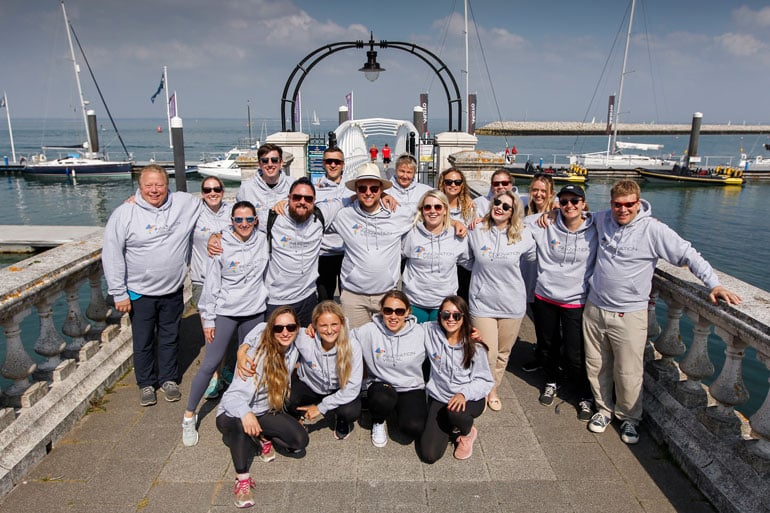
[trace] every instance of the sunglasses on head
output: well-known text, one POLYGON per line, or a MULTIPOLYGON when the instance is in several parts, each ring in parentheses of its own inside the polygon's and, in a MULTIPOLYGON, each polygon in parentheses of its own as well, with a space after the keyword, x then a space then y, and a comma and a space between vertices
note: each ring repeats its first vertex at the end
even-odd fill
POLYGON ((623 207, 629 209, 636 205, 638 203, 638 199, 637 201, 631 202, 612 202, 612 206, 616 209, 619 209, 623 207))
POLYGON ((357 191, 362 194, 366 193, 368 191, 367 190, 374 194, 378 193, 380 189, 380 185, 358 185, 357 187, 357 191))
POLYGON ((456 180, 446 179, 448 180, 444 180, 444 185, 448 186, 452 186, 452 185, 456 186, 460 186, 464 183, 462 179, 454 179, 456 180))
POLYGON ((493 187, 498 187, 502 186, 506 187, 512 184, 510 180, 502 180, 500 181, 493 181, 491 182, 493 187))
POLYGON ((445 321, 449 320, 450 318, 454 320, 454 321, 458 321, 462 319, 463 317, 463 313, 461 312, 452 312, 444 310, 439 313, 440 318, 445 321))
POLYGON ((279 163, 281 159, 278 157, 261 157, 259 161, 263 164, 268 164, 266 163, 271 162, 274 164, 279 163))
POLYGON ((559 199, 559 203, 561 206, 565 206, 570 203, 573 205, 578 205, 582 200, 582 198, 566 198, 562 199, 559 199))
POLYGON ((437 212, 441 212, 443 209, 444 205, 440 203, 438 204, 424 204, 422 208, 425 211, 429 211, 432 209, 436 211, 437 212))
POLYGON ((217 193, 221 193, 223 192, 223 188, 218 186, 210 187, 203 186, 202 188, 202 192, 206 194, 213 192, 217 193))
POLYGON ((326 158, 328 159, 324 159, 324 163, 330 165, 340 165, 344 162, 342 160, 338 159, 330 158, 326 158))
POLYGON ((307 203, 313 203, 314 201, 314 196, 310 195, 305 195, 293 193, 291 195, 291 200, 295 202, 300 202, 298 201, 303 200, 307 203))
POLYGON ((256 217, 248 216, 250 217, 233 217, 231 218, 234 223, 239 224, 245 223, 250 224, 254 223, 256 219, 256 217))
POLYGON ((394 314, 398 316, 403 316, 407 313, 405 308, 399 308, 383 307, 381 312, 385 315, 392 315, 394 314))
POLYGON ((292 333, 296 332, 298 328, 298 324, 294 323, 290 323, 292 324, 282 325, 274 325, 272 329, 273 333, 275 334, 279 334, 286 330, 290 333, 292 333))
POLYGON ((495 206, 499 206, 503 209, 502 210, 507 212, 508 211, 513 209, 512 205, 508 204, 504 202, 501 199, 497 198, 493 200, 493 205, 495 206))

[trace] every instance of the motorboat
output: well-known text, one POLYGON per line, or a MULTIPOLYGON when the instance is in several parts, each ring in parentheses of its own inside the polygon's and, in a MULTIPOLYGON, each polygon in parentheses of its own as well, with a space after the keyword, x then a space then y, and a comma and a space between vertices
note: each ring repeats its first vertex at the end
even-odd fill
POLYGON ((718 165, 715 169, 693 168, 678 165, 678 164, 667 170, 637 169, 638 174, 650 182, 690 185, 741 186, 744 182, 742 170, 718 165))
POLYGON ((533 165, 529 160, 524 164, 508 164, 501 166, 505 169, 513 176, 517 178, 528 179, 532 179, 538 174, 542 174, 551 177, 554 182, 581 183, 585 183, 588 178, 588 171, 584 168, 576 164, 571 164, 567 167, 556 167, 550 166, 542 167, 538 165, 533 165))
POLYGON ((742 153, 740 158, 738 167, 742 170, 751 173, 759 173, 770 172, 770 158, 765 157, 758 155, 754 157, 748 157, 746 153, 742 153))
POLYGON ((254 168, 258 167, 257 151, 255 148, 259 146, 258 142, 256 145, 251 145, 247 148, 236 146, 224 154, 214 158, 204 157, 197 167, 197 170, 200 175, 206 177, 211 176, 216 177, 222 180, 235 181, 241 181, 242 177, 242 168, 254 168))

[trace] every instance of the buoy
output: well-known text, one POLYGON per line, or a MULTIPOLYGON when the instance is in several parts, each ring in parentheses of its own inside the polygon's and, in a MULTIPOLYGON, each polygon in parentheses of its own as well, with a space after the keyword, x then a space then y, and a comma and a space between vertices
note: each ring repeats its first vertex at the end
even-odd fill
POLYGON ((162 133, 163 131, 162 127, 161 126, 157 126, 157 133, 162 133))

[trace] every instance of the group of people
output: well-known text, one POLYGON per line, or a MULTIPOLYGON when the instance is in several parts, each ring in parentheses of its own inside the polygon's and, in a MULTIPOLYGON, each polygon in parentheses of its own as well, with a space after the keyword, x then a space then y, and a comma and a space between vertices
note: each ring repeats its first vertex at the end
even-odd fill
POLYGON ((737 303, 741 299, 721 286, 709 264, 671 229, 654 218, 635 181, 620 181, 613 186, 609 210, 589 212, 583 188, 568 184, 556 194, 550 176, 536 175, 526 196, 519 193, 505 168, 492 174, 489 193, 474 200, 462 171, 451 167, 440 174, 436 190, 416 180, 417 162, 410 154, 397 157, 392 178, 388 180, 374 162, 361 165, 353 178, 343 183, 344 155, 338 147, 324 151, 325 177, 315 183, 305 177, 292 181, 283 171, 282 149, 269 143, 258 148, 260 172, 242 184, 232 206, 223 202, 224 186, 216 177, 203 180, 200 197, 168 190, 168 175, 155 165, 143 168, 134 200, 117 208, 105 228, 103 259, 108 288, 118 310, 130 314, 134 337, 134 361, 141 406, 155 405, 157 387, 168 401, 179 401, 177 352, 179 321, 183 310, 182 285, 191 258, 190 272, 206 344, 205 357, 193 381, 182 423, 183 444, 189 446, 198 442, 196 410, 202 398, 217 397, 223 381, 218 373, 233 334, 237 339, 236 375, 220 400, 216 423, 230 451, 236 472, 235 497, 238 507, 252 506, 254 482, 247 469, 252 455, 271 462, 275 452, 301 458, 308 443, 308 429, 321 417, 329 417, 335 438, 346 440, 365 405, 372 419, 371 442, 377 448, 388 444, 387 425, 414 439, 422 461, 437 462, 452 440, 456 459, 470 458, 477 433, 474 421, 486 408, 496 412, 504 407, 497 393, 523 318, 530 311, 537 334, 537 356, 524 370, 543 368, 546 379, 538 400, 549 406, 567 382, 575 392, 577 415, 594 432, 603 432, 614 417, 622 421, 621 438, 627 443, 638 442, 648 297, 657 258, 688 267, 710 290, 711 299, 737 303))

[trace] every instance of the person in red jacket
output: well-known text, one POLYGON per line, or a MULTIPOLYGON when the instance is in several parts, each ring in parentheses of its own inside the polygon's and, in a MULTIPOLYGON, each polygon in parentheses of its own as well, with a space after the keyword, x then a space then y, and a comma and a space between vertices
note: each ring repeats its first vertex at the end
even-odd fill
POLYGON ((372 144, 372 145, 369 151, 370 153, 370 157, 372 162, 376 162, 378 154, 378 149, 375 144, 372 144))

